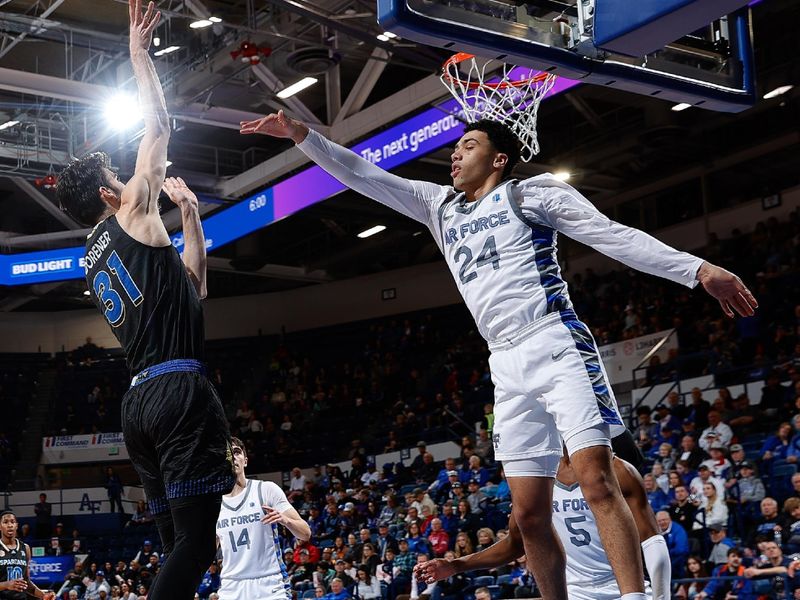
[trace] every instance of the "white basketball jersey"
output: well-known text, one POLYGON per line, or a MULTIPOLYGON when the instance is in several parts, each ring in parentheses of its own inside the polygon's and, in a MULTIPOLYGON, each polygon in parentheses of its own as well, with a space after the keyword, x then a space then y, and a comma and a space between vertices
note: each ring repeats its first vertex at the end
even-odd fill
POLYGON ((438 241, 454 279, 484 338, 490 340, 501 338, 551 313, 572 308, 556 257, 556 232, 551 228, 535 224, 526 218, 512 195, 512 187, 517 182, 505 182, 474 202, 465 202, 463 193, 442 205, 439 211, 440 237, 438 241))
POLYGON ((566 579, 568 587, 586 585, 599 585, 616 580, 607 558, 606 553, 601 541, 594 517, 577 483, 568 487, 556 480, 553 493, 553 523, 565 549, 566 557, 566 579))
POLYGON ((216 533, 220 543, 223 564, 221 574, 223 580, 238 580, 262 578, 270 576, 283 576, 287 589, 290 589, 287 572, 282 558, 277 525, 266 525, 259 522, 264 515, 262 505, 267 505, 281 513, 291 507, 282 489, 272 482, 252 480, 248 479, 245 491, 235 496, 223 496, 219 517, 216 526, 216 533))

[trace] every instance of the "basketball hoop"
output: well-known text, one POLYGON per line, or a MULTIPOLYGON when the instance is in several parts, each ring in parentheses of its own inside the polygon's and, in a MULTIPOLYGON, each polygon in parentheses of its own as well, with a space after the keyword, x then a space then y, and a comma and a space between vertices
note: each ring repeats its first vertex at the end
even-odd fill
POLYGON ((480 66, 474 54, 458 53, 446 60, 442 68, 441 80, 461 106, 465 120, 470 123, 484 118, 504 123, 517 135, 522 144, 521 160, 528 163, 539 151, 536 128, 538 107, 543 98, 555 83, 556 75, 525 68, 520 68, 503 63, 502 75, 490 73, 487 81, 486 70, 491 61, 487 60, 480 66))

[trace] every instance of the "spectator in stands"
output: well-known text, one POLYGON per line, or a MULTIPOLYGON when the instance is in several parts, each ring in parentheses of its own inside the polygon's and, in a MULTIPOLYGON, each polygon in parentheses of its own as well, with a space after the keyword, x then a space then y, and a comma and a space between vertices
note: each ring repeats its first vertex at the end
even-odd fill
POLYGON ((443 557, 448 550, 449 546, 450 538, 447 532, 443 529, 441 520, 438 518, 434 518, 431 522, 431 529, 428 538, 432 551, 433 556, 438 558, 443 557))
POLYGON ((722 600, 734 598, 744 600, 753 600, 752 582, 745 578, 745 569, 742 564, 742 555, 738 549, 733 548, 728 551, 726 564, 713 569, 712 578, 705 587, 695 598, 701 600, 708 598, 712 600, 722 600), (739 577, 742 579, 730 579, 733 577, 739 577))
POLYGON ((789 527, 785 515, 780 514, 778 508, 778 504, 772 497, 765 497, 760 504, 761 513, 755 521, 754 528, 748 540, 748 546, 755 546, 757 536, 763 535, 782 544, 784 533, 789 527))
POLYGON ((676 416, 671 413, 669 406, 663 403, 659 403, 655 408, 656 413, 655 422, 659 427, 662 432, 665 428, 671 431, 681 431, 681 420, 676 416))
POLYGON ((479 481, 474 479, 469 482, 468 487, 469 493, 467 497, 471 512, 475 515, 479 516, 483 514, 487 507, 489 498, 486 494, 481 491, 479 481))
POLYGON ((729 470, 725 475, 726 479, 737 478, 740 476, 741 465, 746 461, 746 454, 742 445, 740 444, 733 444, 730 448, 730 458, 731 466, 729 470))
POLYGON ((660 464, 665 472, 668 472, 673 469, 676 461, 676 454, 671 444, 667 442, 663 442, 658 447, 658 452, 654 459, 655 464, 660 464))
MULTIPOLYGON (((469 584, 469 580, 467 575, 463 573, 459 573, 438 582, 436 589, 433 594, 432 600, 462 600, 463 596, 462 592, 469 584)), ((448 561, 453 561, 456 557, 455 553, 451 551, 447 551, 443 558, 448 561)))
POLYGON ((786 549, 789 554, 794 554, 800 552, 800 499, 795 497, 791 497, 784 502, 783 511, 786 516, 788 526, 788 530, 784 536, 786 549))
POLYGON ((684 566, 689 553, 689 541, 686 531, 679 525, 673 522, 668 512, 664 511, 659 511, 656 515, 656 519, 660 530, 666 541, 672 567, 672 579, 679 579, 683 576, 684 566))
POLYGON ((370 574, 374 576, 378 565, 381 562, 376 552, 375 546, 371 543, 366 543, 362 551, 362 558, 359 563, 361 567, 365 567, 370 574))
POLYGON ((290 579, 290 582, 293 587, 296 587, 298 583, 308 582, 312 582, 313 575, 316 569, 316 565, 309 560, 309 551, 306 549, 302 549, 297 555, 298 558, 290 579))
POLYGON ((710 405, 708 401, 704 400, 702 392, 699 388, 696 387, 691 390, 691 401, 689 407, 689 412, 687 419, 694 423, 696 428, 700 430, 704 428, 709 424, 708 415, 710 411, 710 405))
POLYGON ((120 585, 120 600, 138 600, 136 594, 131 591, 131 586, 126 582, 122 582, 120 585))
MULTIPOLYGON (((655 462, 652 466, 650 475, 651 474, 658 488, 662 490, 668 496, 668 500, 672 501, 668 494, 669 488, 669 476, 665 471, 663 465, 659 462, 655 462)), ((677 479, 680 479, 678 475, 677 479)))
POLYGON ((739 522, 738 526, 740 535, 750 531, 755 520, 757 519, 761 501, 765 498, 765 488, 763 482, 755 476, 755 467, 750 461, 744 461, 740 466, 739 477, 729 479, 726 484, 728 502, 735 507, 735 516, 739 522))
POLYGON ((678 459, 688 462, 691 469, 695 470, 708 456, 702 449, 698 447, 695 437, 691 435, 684 435, 681 439, 681 449, 678 455, 678 459))
POLYGON ((417 561, 416 554, 409 551, 409 544, 407 539, 401 538, 399 541, 399 552, 393 559, 394 575, 392 589, 393 597, 400 593, 408 593, 410 589, 413 568, 417 561))
POLYGON ((458 530, 458 524, 459 518, 455 511, 452 501, 447 501, 442 506, 442 515, 439 517, 442 523, 442 527, 448 534, 451 541, 454 540, 458 530))
POLYGON ((493 456, 494 446, 487 429, 483 428, 479 430, 478 437, 475 443, 475 454, 480 457, 484 464, 493 464, 493 456))
POLYGON ((101 592, 105 592, 106 595, 110 594, 111 588, 109 584, 105 579, 105 574, 103 570, 98 570, 93 581, 87 586, 85 594, 85 600, 100 600, 101 596, 101 592))
POLYGON ((152 582, 160 569, 160 563, 159 556, 155 553, 150 555, 147 563, 143 565, 140 571, 140 577, 144 580, 152 582))
POLYGON ((697 476, 692 479, 689 485, 690 494, 693 494, 699 498, 703 496, 704 492, 703 488, 706 483, 711 483, 716 486, 718 495, 723 496, 725 492, 723 480, 713 476, 711 471, 707 465, 703 465, 701 464, 697 472, 697 476))
POLYGON ((381 561, 384 561, 386 557, 386 551, 390 549, 396 554, 398 550, 396 540, 390 533, 389 524, 387 523, 381 523, 378 527, 378 537, 376 542, 377 546, 377 553, 381 561))
POLYGON ((64 576, 65 584, 64 592, 65 591, 75 590, 77 595, 81 595, 85 589, 83 579, 86 575, 83 568, 83 561, 76 561, 73 568, 64 576))
POLYGON ((787 388, 780 384, 780 375, 777 370, 771 370, 766 377, 766 384, 762 389, 761 400, 759 404, 759 411, 768 418, 772 418, 780 414, 784 414, 791 410, 791 404, 787 404, 787 388))
POLYGON ((115 504, 119 509, 120 514, 125 512, 122 504, 123 485, 121 479, 114 472, 113 467, 107 467, 106 472, 106 480, 104 486, 107 491, 110 507, 109 512, 115 512, 115 504))
POLYGON ((745 569, 745 576, 749 578, 770 578, 772 581, 772 588, 771 593, 777 598, 784 598, 787 590, 785 577, 788 575, 788 568, 792 560, 784 556, 780 544, 775 541, 767 541, 764 547, 764 553, 766 556, 767 562, 758 566, 752 566, 745 569))
POLYGON ((221 584, 221 580, 217 565, 214 561, 209 567, 204 575, 198 588, 197 593, 202 600, 207 600, 211 593, 219 590, 221 584))
POLYGON ((702 520, 698 519, 695 520, 694 529, 699 530, 710 527, 713 525, 727 525, 729 511, 724 499, 724 495, 719 493, 717 486, 710 482, 706 482, 703 486, 703 495, 701 499, 701 506, 704 510, 704 516, 702 520))
POLYGON ((433 455, 427 452, 423 456, 423 462, 421 466, 417 471, 416 480, 417 484, 426 486, 431 482, 435 480, 439 470, 435 463, 433 455))
POLYGON ((682 401, 682 399, 678 392, 673 390, 667 396, 667 405, 672 416, 678 419, 679 424, 689 415, 689 409, 682 401))
POLYGON ((298 497, 302 497, 305 490, 306 479, 299 467, 292 468, 289 490, 289 493, 287 494, 287 498, 291 503, 295 502, 298 497))
POLYGON ((700 463, 707 466, 715 478, 723 479, 731 464, 725 455, 727 449, 719 442, 712 442, 708 450, 711 457, 700 463))
POLYGON ((660 432, 659 426, 652 421, 650 408, 646 406, 640 406, 637 410, 637 416, 638 424, 634 432, 634 437, 639 448, 646 454, 653 446, 654 441, 660 432))
MULTIPOLYGON (((469 503, 466 499, 460 499, 457 506, 458 528, 459 530, 469 533, 470 536, 473 536, 479 527, 479 521, 477 517, 472 514, 469 503)), ((455 489, 460 490, 460 485, 455 489)))
POLYGON ((690 498, 688 488, 684 485, 675 486, 675 499, 671 504, 668 510, 671 520, 679 524, 686 531, 692 531, 698 507, 690 498))
POLYGON ((792 419, 793 433, 787 452, 787 461, 795 463, 800 459, 800 414, 795 414, 792 419))
POLYGON ((54 536, 51 537, 49 545, 46 550, 46 556, 60 556, 65 553, 63 548, 58 537, 54 536))
POLYGON ((136 506, 135 510, 130 520, 126 525, 127 526, 145 525, 153 522, 154 518, 148 507, 148 506, 145 500, 138 500, 136 506))
POLYGON ((488 471, 482 466, 480 457, 476 455, 471 455, 460 476, 462 485, 467 484, 473 480, 477 480, 479 487, 482 487, 488 483, 489 479, 488 471))
POLYGON ((463 531, 462 531, 457 534, 454 547, 454 552, 457 559, 473 553, 474 551, 472 541, 469 534, 463 531))
MULTIPOLYGON (((781 422, 778 427, 776 433, 766 438, 760 451, 762 461, 766 463, 777 460, 786 460, 789 451, 792 434, 792 425, 787 422, 781 422)), ((796 457, 793 457, 792 462, 797 461, 796 457)))
POLYGON ((357 569, 357 581, 355 591, 355 596, 361 600, 380 600, 382 597, 380 582, 366 567, 362 566, 357 569))
POLYGON ((757 415, 755 408, 750 405, 750 400, 746 394, 740 394, 733 402, 733 408, 724 415, 724 419, 731 427, 736 435, 741 438, 751 433, 757 415))
POLYGON ((727 562, 727 554, 730 549, 736 546, 734 542, 728 537, 726 524, 715 522, 708 526, 709 535, 712 545, 707 562, 712 565, 716 566, 727 562))
POLYGON ((47 500, 47 495, 44 493, 39 493, 39 503, 34 505, 35 519, 35 538, 42 540, 50 536, 52 529, 52 522, 51 518, 52 512, 52 505, 47 500))
POLYGON ((721 412, 712 409, 708 414, 708 420, 709 426, 702 431, 699 442, 700 447, 707 451, 710 449, 711 444, 715 442, 722 445, 724 448, 728 448, 733 437, 733 432, 730 427, 721 420, 721 412))
POLYGON ((427 446, 425 442, 421 440, 417 442, 416 446, 418 453, 411 462, 410 469, 414 473, 415 477, 419 478, 418 473, 424 463, 424 456, 427 452, 427 446))
POLYGON ((708 578, 709 575, 704 563, 698 556, 690 556, 687 561, 685 578, 695 580, 688 582, 682 583, 677 590, 676 595, 680 600, 693 600, 698 597, 698 594, 703 591, 707 583, 704 579, 708 578))
POLYGON ((323 600, 349 600, 351 596, 341 578, 336 577, 331 580, 330 587, 331 591, 322 596, 323 600))
POLYGON ((644 486, 647 496, 648 502, 655 513, 656 512, 664 510, 669 506, 669 499, 662 489, 657 485, 655 479, 651 473, 648 473, 643 476, 644 486))
POLYGON ((416 508, 419 515, 421 515, 423 511, 423 506, 427 506, 432 512, 436 510, 436 504, 423 488, 415 488, 413 491, 413 500, 410 506, 416 508))
POLYGON ((152 542, 149 539, 143 541, 142 549, 138 551, 134 559, 140 567, 147 565, 150 561, 151 556, 155 556, 158 560, 158 554, 153 548, 152 542))
POLYGON ((408 525, 406 540, 408 544, 408 549, 411 554, 425 554, 430 555, 431 553, 428 540, 422 536, 419 523, 413 522, 408 525))

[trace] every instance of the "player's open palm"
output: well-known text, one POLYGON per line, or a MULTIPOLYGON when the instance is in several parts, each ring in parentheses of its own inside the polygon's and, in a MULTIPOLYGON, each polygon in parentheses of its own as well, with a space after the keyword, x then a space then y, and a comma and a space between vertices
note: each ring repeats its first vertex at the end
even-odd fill
POLYGON ((177 178, 171 177, 165 179, 163 185, 163 190, 173 203, 180 207, 185 204, 189 204, 196 209, 198 205, 198 200, 195 194, 189 188, 183 179, 179 177, 177 178))
POLYGON ((286 116, 282 109, 277 113, 273 113, 256 120, 240 122, 240 134, 255 134, 257 133, 282 138, 293 138, 298 132, 298 124, 286 116))
POLYGON ((738 276, 722 268, 705 261, 697 273, 697 279, 711 296, 718 300, 725 314, 729 317, 734 317, 734 313, 747 317, 754 315, 758 304, 754 297, 738 276))
POLYGON ((129 32, 130 38, 129 43, 131 50, 147 50, 150 46, 153 32, 160 20, 161 12, 155 10, 155 6, 154 2, 150 1, 145 12, 142 13, 141 0, 129 0, 129 13, 130 21, 129 32))
POLYGON ((456 571, 451 562, 444 559, 435 559, 414 565, 414 575, 420 581, 428 584, 451 577, 456 571))

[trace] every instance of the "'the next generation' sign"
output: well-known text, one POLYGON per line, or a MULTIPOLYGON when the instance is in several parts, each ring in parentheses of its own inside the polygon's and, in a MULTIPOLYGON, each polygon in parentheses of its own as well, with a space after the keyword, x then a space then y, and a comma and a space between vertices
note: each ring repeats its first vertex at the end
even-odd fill
MULTIPOLYGON (((346 187, 317 166, 312 166, 297 174, 252 195, 234 205, 202 220, 207 249, 211 251, 343 191, 346 187)), ((463 133, 463 124, 454 114, 460 108, 454 99, 424 111, 350 148, 366 159, 388 170, 420 157, 458 139, 463 133)), ((12 286, 84 278, 84 247, 73 247, 62 249, 0 256, 0 284, 12 286)), ((547 97, 559 93, 579 83, 559 77, 547 97)), ((171 236, 173 245, 181 252, 183 245, 183 235, 179 232, 171 236)))

